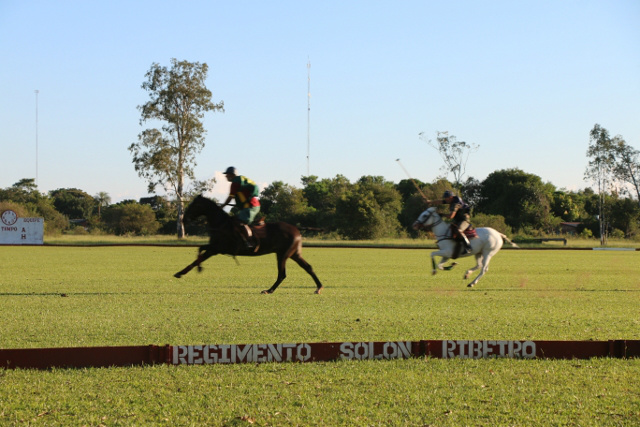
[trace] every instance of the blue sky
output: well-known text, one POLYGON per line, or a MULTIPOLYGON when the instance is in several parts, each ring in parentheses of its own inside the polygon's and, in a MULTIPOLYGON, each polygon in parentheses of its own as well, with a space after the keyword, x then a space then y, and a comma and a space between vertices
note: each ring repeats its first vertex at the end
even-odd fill
POLYGON ((294 1, 107 1, 62 1, 0 0, 0 188, 8 187, 23 178, 36 178, 36 129, 38 186, 41 191, 74 187, 93 195, 105 190, 114 201, 147 196, 147 183, 136 175, 128 148, 142 130, 138 108, 148 97, 140 85, 153 62, 169 66, 171 58, 209 64, 208 86, 215 102, 224 101, 226 112, 206 115, 207 142, 195 168, 198 180, 218 176, 215 196, 222 199, 229 186, 220 173, 231 164, 263 186, 277 180, 300 187, 300 178, 309 172, 325 179, 341 174, 353 181, 364 175, 379 175, 396 182, 407 177, 396 161, 397 157, 414 177, 430 183, 442 174, 439 154, 417 136, 422 131, 432 140, 440 130, 481 147, 467 163, 467 175, 482 180, 495 170, 517 167, 561 188, 577 190, 591 185, 583 180, 590 130, 596 122, 640 150, 640 3, 636 1, 294 1), (310 156, 307 164, 307 65, 310 60, 310 156), (37 128, 35 90, 39 90, 37 128))

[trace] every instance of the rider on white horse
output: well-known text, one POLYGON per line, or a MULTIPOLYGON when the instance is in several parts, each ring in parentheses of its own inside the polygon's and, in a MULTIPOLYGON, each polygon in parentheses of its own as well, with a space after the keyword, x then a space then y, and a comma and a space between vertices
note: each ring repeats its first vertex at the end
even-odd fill
POLYGON ((443 195, 443 200, 426 201, 429 205, 449 204, 449 219, 451 219, 451 226, 453 238, 462 244, 463 248, 463 254, 467 254, 471 252, 471 246, 465 232, 471 226, 470 221, 470 206, 463 201, 460 197, 455 195, 451 190, 446 190, 443 195))

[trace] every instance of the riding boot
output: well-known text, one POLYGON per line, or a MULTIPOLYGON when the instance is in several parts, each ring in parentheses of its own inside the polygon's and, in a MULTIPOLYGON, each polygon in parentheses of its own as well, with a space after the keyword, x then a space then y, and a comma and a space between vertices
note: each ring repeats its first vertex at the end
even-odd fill
POLYGON ((462 232, 460 234, 461 240, 463 247, 464 253, 468 254, 472 252, 472 249, 469 241, 466 235, 462 232))
POLYGON ((254 249, 255 247, 253 236, 251 236, 250 231, 248 225, 243 224, 241 228, 242 230, 241 235, 244 241, 246 249, 254 249))

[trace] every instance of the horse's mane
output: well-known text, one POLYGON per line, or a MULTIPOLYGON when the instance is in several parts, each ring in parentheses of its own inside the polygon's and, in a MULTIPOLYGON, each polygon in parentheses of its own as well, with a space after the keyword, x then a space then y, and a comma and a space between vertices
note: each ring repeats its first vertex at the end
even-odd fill
POLYGON ((219 210, 223 212, 228 215, 216 202, 200 194, 201 195, 196 196, 194 200, 194 201, 199 200, 200 200, 210 207, 210 208, 219 210))
MULTIPOLYGON (((218 216, 227 221, 231 221, 231 216, 225 211, 214 201, 200 194, 194 198, 187 208, 188 210, 194 206, 201 205, 203 210, 218 216)), ((201 214, 206 216, 206 212, 201 212, 201 214)))

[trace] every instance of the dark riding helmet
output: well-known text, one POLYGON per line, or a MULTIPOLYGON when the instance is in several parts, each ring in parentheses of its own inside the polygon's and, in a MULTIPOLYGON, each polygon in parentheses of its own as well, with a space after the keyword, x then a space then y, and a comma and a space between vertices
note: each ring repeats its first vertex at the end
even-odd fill
POLYGON ((454 193, 450 190, 446 190, 443 195, 443 199, 447 199, 454 196, 454 193))
POLYGON ((224 173, 226 175, 231 174, 236 175, 236 168, 232 166, 229 166, 224 173))

